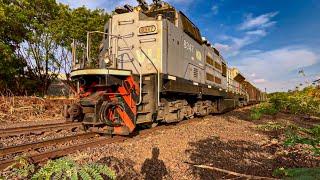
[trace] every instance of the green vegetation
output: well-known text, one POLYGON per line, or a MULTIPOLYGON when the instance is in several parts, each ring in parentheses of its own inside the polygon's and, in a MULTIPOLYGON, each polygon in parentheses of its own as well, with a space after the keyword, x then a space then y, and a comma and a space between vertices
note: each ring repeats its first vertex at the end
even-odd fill
POLYGON ((279 112, 273 104, 269 103, 263 103, 259 105, 258 106, 251 109, 250 115, 250 119, 254 120, 258 120, 261 119, 262 115, 265 114, 270 115, 274 115, 278 113, 279 112))
POLYGON ((320 117, 320 89, 316 87, 308 87, 301 91, 290 92, 286 93, 274 93, 269 95, 269 102, 274 105, 275 109, 277 109, 281 111, 290 113, 295 114, 307 115, 311 115, 320 117))
POLYGON ((16 163, 12 164, 9 168, 12 168, 14 175, 20 178, 24 178, 30 176, 30 174, 34 173, 35 172, 35 168, 34 164, 31 164, 26 157, 20 156, 22 157, 18 157, 14 160, 16 160, 16 163))
POLYGON ((320 168, 294 168, 288 169, 282 168, 278 168, 273 172, 273 176, 280 177, 287 177, 291 179, 302 180, 300 179, 307 180, 319 179, 320 175, 320 168))
POLYGON ((265 114, 270 115, 274 115, 278 113, 278 112, 282 112, 294 114, 314 116, 320 117, 320 91, 319 87, 314 87, 310 86, 301 91, 289 92, 273 93, 268 95, 269 99, 268 103, 263 103, 251 109, 250 119, 257 120, 261 119, 262 115, 265 114))
POLYGON ((285 128, 284 126, 278 123, 274 122, 268 122, 267 124, 259 125, 256 127, 258 130, 265 131, 275 131, 280 130, 285 128))
POLYGON ((285 146, 293 146, 297 144, 302 144, 311 146, 311 149, 315 155, 319 156, 320 154, 320 146, 319 148, 320 142, 320 125, 318 125, 312 128, 303 128, 294 126, 290 126, 290 127, 287 132, 286 137, 286 139, 284 143, 285 146))
POLYGON ((46 165, 45 165, 36 172, 35 171, 35 166, 27 161, 25 158, 21 158, 19 161, 12 166, 15 175, 20 178, 30 178, 35 180, 42 179, 67 179, 76 180, 80 179, 91 180, 103 180, 105 176, 111 179, 115 179, 116 176, 115 173, 106 166, 102 164, 88 164, 81 166, 76 163, 72 160, 65 158, 54 160, 49 160, 46 165))
MULTIPOLYGON (((64 73, 68 75, 70 73, 71 59, 71 44, 74 40, 79 44, 86 44, 86 31, 103 31, 104 25, 110 16, 101 9, 91 10, 84 7, 73 9, 66 5, 58 3, 54 0, 0 0, 0 77, 0 92, 2 93, 9 89, 16 95, 37 94, 41 95, 45 94, 51 81, 55 79, 59 73, 64 73)), ((101 37, 94 37, 92 43, 96 44, 100 43, 101 37)))
MULTIPOLYGON (((269 102, 261 104, 251 109, 250 116, 251 120, 259 120, 264 114, 271 115, 275 115, 280 112, 306 116, 308 117, 313 116, 320 117, 320 91, 319 87, 313 87, 311 86, 306 88, 301 91, 274 93, 268 95, 269 102)), ((312 152, 313 156, 320 156, 320 124, 310 128, 306 128, 300 127, 296 125, 283 125, 276 122, 268 122, 267 124, 259 125, 255 128, 262 131, 273 131, 282 130, 287 133, 285 133, 285 138, 283 144, 286 147, 291 147, 299 144, 308 151, 306 153, 312 152)), ((320 168, 279 168, 274 171, 274 176, 277 177, 293 179, 319 179, 320 175, 320 168)))

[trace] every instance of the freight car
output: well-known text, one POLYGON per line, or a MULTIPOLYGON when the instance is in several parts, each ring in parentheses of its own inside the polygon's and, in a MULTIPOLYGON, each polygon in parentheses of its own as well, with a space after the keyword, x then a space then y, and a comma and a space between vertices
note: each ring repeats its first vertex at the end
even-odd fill
POLYGON ((205 116, 212 113, 221 113, 251 103, 257 103, 260 99, 260 91, 247 81, 243 75, 235 68, 229 68, 226 61, 217 49, 201 36, 199 29, 184 14, 165 2, 154 0, 153 4, 149 5, 143 0, 138 0, 139 4, 136 8, 127 5, 115 9, 114 13, 105 26, 104 32, 87 32, 87 44, 84 50, 73 44, 73 68, 71 76, 77 85, 80 101, 70 106, 65 107, 65 117, 71 121, 82 121, 86 127, 92 130, 105 133, 126 135, 131 133, 137 125, 149 127, 155 126, 160 122, 170 123, 177 122, 197 116, 205 116), (103 36, 102 42, 99 48, 99 53, 95 53, 93 37, 98 34, 103 36))

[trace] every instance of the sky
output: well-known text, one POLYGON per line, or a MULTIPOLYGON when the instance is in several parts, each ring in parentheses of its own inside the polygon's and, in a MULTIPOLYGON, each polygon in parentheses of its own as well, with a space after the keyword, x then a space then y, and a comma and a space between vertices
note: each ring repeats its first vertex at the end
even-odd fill
MULTIPOLYGON (((259 88, 268 92, 281 91, 286 91, 289 89, 293 89, 297 86, 310 84, 313 80, 320 79, 320 0, 213 0, 167 0, 167 1, 186 14, 199 28, 203 36, 211 42, 216 48, 220 50, 227 61, 229 66, 233 66, 239 68, 249 81, 259 88)), ((116 7, 126 4, 135 5, 137 4, 135 0, 57 0, 60 2, 69 4, 73 8, 85 5, 90 8, 103 8, 109 13, 116 7)))

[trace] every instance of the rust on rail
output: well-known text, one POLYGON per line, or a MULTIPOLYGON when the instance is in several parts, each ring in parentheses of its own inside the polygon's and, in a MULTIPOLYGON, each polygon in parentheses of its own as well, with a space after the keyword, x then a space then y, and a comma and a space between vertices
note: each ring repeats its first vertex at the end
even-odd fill
POLYGON ((70 141, 74 140, 78 140, 91 138, 97 136, 97 134, 92 132, 88 133, 84 133, 71 136, 69 136, 53 139, 37 142, 23 144, 21 145, 12 146, 3 148, 0 148, 0 156, 4 156, 10 154, 21 152, 25 152, 32 149, 33 150, 51 145, 61 143, 70 141))
POLYGON ((5 137, 23 135, 21 134, 26 134, 39 133, 47 131, 64 129, 73 128, 79 127, 82 126, 82 123, 59 123, 57 124, 50 124, 33 126, 25 127, 21 127, 4 129, 0 129, 0 138, 5 137))
MULTIPOLYGON (((85 143, 80 144, 67 147, 50 151, 32 155, 26 157, 33 163, 37 163, 45 161, 49 159, 59 158, 60 157, 73 153, 80 150, 84 150, 87 148, 92 147, 96 147, 99 145, 109 144, 112 143, 125 141, 129 137, 118 136, 116 136, 112 138, 105 138, 105 137, 85 143)), ((3 170, 16 162, 16 160, 8 160, 0 162, 0 170, 3 170)))

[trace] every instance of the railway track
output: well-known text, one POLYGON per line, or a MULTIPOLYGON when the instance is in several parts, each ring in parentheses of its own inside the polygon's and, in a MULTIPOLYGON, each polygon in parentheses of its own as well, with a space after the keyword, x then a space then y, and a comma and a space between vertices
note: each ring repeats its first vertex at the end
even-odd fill
POLYGON ((43 133, 43 132, 56 130, 56 131, 64 129, 72 129, 82 127, 82 123, 78 122, 76 123, 63 123, 49 124, 32 126, 22 127, 12 128, 0 129, 0 138, 8 137, 13 136, 18 136, 24 134, 32 134, 43 133))
POLYGON ((60 138, 53 139, 37 142, 29 143, 13 146, 2 148, 0 150, 0 157, 1 157, 12 154, 22 152, 26 152, 32 150, 36 150, 40 148, 48 146, 66 142, 74 140, 79 140, 92 138, 96 136, 98 134, 89 132, 90 133, 84 133, 71 136, 68 136, 60 138))
MULTIPOLYGON (((39 153, 34 153, 25 157, 33 163, 39 163, 47 160, 61 157, 77 151, 85 149, 89 147, 96 147, 97 145, 101 145, 105 144, 118 142, 126 140, 128 137, 117 136, 112 138, 113 137, 97 137, 98 135, 97 133, 89 132, 90 133, 85 133, 72 136, 68 136, 66 137, 49 140, 26 144, 8 147, 0 149, 0 155, 1 157, 12 154, 20 152, 26 152, 31 150, 35 150, 43 147, 47 147, 51 145, 55 145, 61 143, 69 142, 73 140, 79 140, 90 139, 90 141, 69 146, 39 153)), ((9 159, 0 162, 0 170, 3 170, 9 166, 15 163, 17 161, 14 159, 9 159)))

